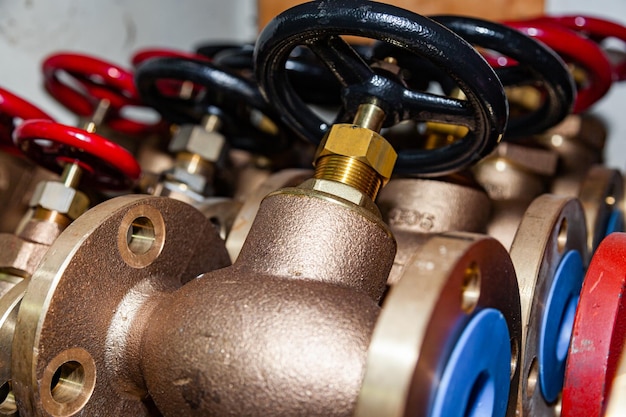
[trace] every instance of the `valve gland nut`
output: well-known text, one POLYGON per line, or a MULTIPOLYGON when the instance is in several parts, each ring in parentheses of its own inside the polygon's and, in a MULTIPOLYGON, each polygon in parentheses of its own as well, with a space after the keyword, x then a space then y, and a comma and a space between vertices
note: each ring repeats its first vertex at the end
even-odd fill
POLYGON ((30 207, 41 207, 45 209, 58 212, 74 220, 89 209, 89 199, 85 194, 75 189, 65 186, 63 183, 54 181, 46 181, 38 184, 33 193, 30 203, 30 207))
POLYGON ((194 125, 183 125, 178 130, 171 140, 169 150, 176 153, 185 152, 199 155, 203 160, 214 162, 218 162, 224 154, 226 149, 226 138, 219 132, 205 130, 202 126, 194 125))
POLYGON ((375 131, 355 125, 349 124, 334 124, 320 145, 316 158, 316 161, 323 157, 333 155, 339 155, 355 159, 369 166, 380 176, 385 184, 391 176, 397 158, 397 154, 389 142, 375 131))

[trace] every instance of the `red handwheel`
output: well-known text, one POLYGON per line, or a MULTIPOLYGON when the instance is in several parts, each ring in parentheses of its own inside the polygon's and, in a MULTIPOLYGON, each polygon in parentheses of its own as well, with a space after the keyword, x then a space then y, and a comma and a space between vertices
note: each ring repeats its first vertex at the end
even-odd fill
POLYGON ((16 124, 16 119, 26 120, 33 119, 43 119, 53 121, 52 117, 34 105, 22 98, 0 87, 0 147, 10 150, 14 147, 11 137, 13 131, 16 124))
POLYGON ((141 103, 134 84, 133 75, 130 71, 100 59, 86 55, 69 53, 60 53, 52 55, 45 59, 42 65, 45 87, 50 94, 66 107, 80 116, 88 117, 93 115, 99 103, 103 100, 109 101, 109 110, 106 117, 106 122, 111 128, 120 132, 133 135, 146 133, 155 129, 158 125, 138 121, 127 118, 121 113, 124 106, 140 106, 141 103))
POLYGON ((84 170, 86 179, 91 185, 102 189, 113 190, 129 189, 139 177, 141 172, 139 164, 131 154, 123 148, 108 140, 96 134, 81 129, 43 120, 29 120, 17 127, 14 133, 15 144, 31 159, 43 166, 55 172, 61 173, 66 164, 76 163, 84 170))
POLYGON ((506 24, 517 29, 530 36, 544 43, 560 55, 566 62, 570 62, 581 67, 586 73, 586 82, 578 89, 576 101, 574 107, 574 113, 579 113, 589 108, 607 93, 613 81, 613 69, 607 57, 596 43, 579 35, 572 31, 552 23, 536 21, 511 21, 506 24))
MULTIPOLYGON (((542 16, 532 21, 541 21, 555 23, 577 32, 596 42, 600 43, 609 38, 614 38, 626 44, 626 26, 620 24, 616 22, 601 18, 581 15, 565 15, 561 16, 542 16)), ((626 80, 626 59, 621 59, 613 63, 614 71, 618 81, 622 81, 626 80)))
POLYGON ((565 373, 562 401, 562 417, 600 417, 604 415, 604 410, 613 379, 616 373, 626 335, 626 233, 613 233, 604 239, 594 254, 584 280, 576 313, 565 373))

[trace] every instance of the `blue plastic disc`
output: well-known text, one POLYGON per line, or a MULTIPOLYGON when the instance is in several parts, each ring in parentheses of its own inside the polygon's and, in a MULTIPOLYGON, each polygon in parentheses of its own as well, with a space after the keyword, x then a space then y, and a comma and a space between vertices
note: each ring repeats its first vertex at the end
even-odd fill
POLYGON ((624 225, 623 212, 618 209, 614 209, 611 213, 607 223, 605 234, 605 237, 614 232, 620 232, 624 231, 624 225))
POLYGON ((504 417, 506 412, 510 387, 511 361, 511 344, 509 330, 504 316, 496 309, 486 308, 475 314, 469 321, 455 345, 447 363, 436 391, 430 417, 504 417))
POLYGON ((572 250, 566 253, 558 266, 545 303, 545 308, 539 331, 538 364, 541 391, 546 402, 551 403, 557 400, 558 394, 562 391, 567 354, 571 339, 576 309, 584 276, 583 262, 579 251, 572 250))

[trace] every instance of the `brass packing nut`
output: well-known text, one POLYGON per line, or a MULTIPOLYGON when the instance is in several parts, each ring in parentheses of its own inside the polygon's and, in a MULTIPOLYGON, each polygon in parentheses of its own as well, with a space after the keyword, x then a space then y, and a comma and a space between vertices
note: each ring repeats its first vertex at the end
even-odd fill
POLYGON ((224 154, 226 149, 226 138, 219 132, 205 130, 202 126, 196 125, 184 125, 179 128, 174 136, 173 136, 168 149, 173 153, 186 152, 199 155, 202 159, 212 162, 218 162, 224 154))
POLYGON ((40 207, 51 211, 55 211, 68 217, 74 220, 89 209, 89 199, 85 194, 75 189, 68 187, 61 182, 51 181, 46 181, 38 184, 34 191, 30 201, 30 208, 40 207))
POLYGON ((351 124, 334 124, 320 145, 316 157, 316 161, 325 156, 334 155, 338 155, 355 159, 371 167, 378 175, 381 178, 383 187, 389 181, 397 158, 397 153, 391 145, 386 139, 376 132, 370 129, 351 124))

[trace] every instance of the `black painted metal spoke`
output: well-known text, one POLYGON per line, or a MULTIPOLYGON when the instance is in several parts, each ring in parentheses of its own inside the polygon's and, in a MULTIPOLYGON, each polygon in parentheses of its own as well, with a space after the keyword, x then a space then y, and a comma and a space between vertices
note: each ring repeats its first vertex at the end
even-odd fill
POLYGON ((343 86, 362 83, 371 78, 374 74, 371 68, 349 44, 339 36, 329 36, 323 38, 315 39, 307 44, 315 54, 329 69, 335 76, 343 86))
POLYGON ((417 91, 405 90, 404 99, 406 106, 407 118, 417 121, 428 121, 461 125, 465 126, 472 130, 477 128, 476 121, 472 107, 466 100, 456 99, 417 91))

